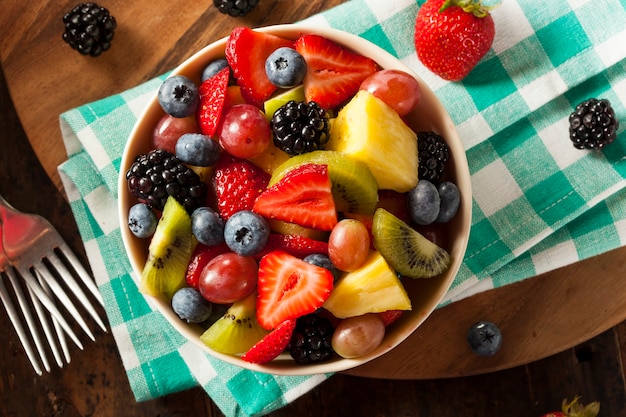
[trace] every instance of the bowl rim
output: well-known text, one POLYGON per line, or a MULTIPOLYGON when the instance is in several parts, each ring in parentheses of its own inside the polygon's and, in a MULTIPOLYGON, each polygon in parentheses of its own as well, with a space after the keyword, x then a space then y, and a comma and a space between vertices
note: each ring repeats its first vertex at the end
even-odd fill
MULTIPOLYGON (((386 333, 384 342, 370 354, 354 359, 339 358, 331 361, 308 365, 295 364, 291 359, 280 361, 275 360, 265 364, 253 364, 243 361, 240 356, 223 354, 209 348, 201 342, 195 327, 180 320, 163 297, 154 297, 142 294, 151 307, 155 309, 186 339, 211 356, 242 368, 260 372, 286 376, 301 376, 344 371, 366 363, 392 350, 412 334, 438 306, 454 281, 464 257, 468 244, 472 210, 471 184, 468 164, 466 154, 455 126, 448 112, 430 88, 413 70, 379 46, 359 36, 338 29, 308 24, 297 23, 274 25, 256 28, 252 30, 294 39, 298 34, 311 33, 326 37, 347 47, 359 51, 364 51, 384 68, 398 68, 414 76, 420 85, 422 98, 427 97, 434 107, 433 112, 437 113, 448 130, 446 139, 453 157, 456 176, 456 184, 462 191, 458 222, 464 227, 455 243, 453 260, 434 296, 426 306, 422 305, 416 319, 396 332, 390 341, 386 333)), ((135 238, 120 219, 126 219, 131 197, 127 191, 125 173, 135 157, 130 151, 134 143, 132 139, 136 137, 141 129, 143 120, 161 110, 155 92, 149 100, 137 119, 127 139, 122 156, 118 181, 118 214, 120 221, 122 239, 126 255, 132 268, 131 276, 137 284, 144 265, 138 265, 131 252, 132 242, 135 238)), ((219 56, 214 54, 220 47, 223 52, 228 35, 209 44, 193 54, 170 72, 168 76, 185 73, 192 67, 197 66, 197 60, 205 58, 212 52, 215 59, 219 56)))

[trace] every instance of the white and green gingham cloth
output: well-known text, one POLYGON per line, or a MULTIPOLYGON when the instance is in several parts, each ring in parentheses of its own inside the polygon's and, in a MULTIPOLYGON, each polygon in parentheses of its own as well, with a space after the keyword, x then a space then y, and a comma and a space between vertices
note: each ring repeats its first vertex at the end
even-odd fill
MULTIPOLYGON (((626 0, 504 0, 493 12, 497 33, 492 49, 463 82, 449 83, 433 75, 418 62, 413 45, 413 25, 421 0, 353 0, 306 20, 310 24, 335 27, 367 38, 393 54, 419 74, 442 101, 457 126, 468 156, 473 188, 473 223, 465 261, 443 304, 499 287, 626 245, 626 133, 626 0), (591 97, 610 99, 621 124, 616 142, 598 152, 575 150, 568 137, 568 117, 577 103, 591 97)), ((97 282, 105 301, 109 321, 134 393, 138 402, 201 385, 227 417, 263 415, 286 405, 331 376, 281 377, 243 370, 207 356, 180 335, 139 295, 122 243, 116 205, 118 171, 125 142, 138 116, 161 83, 161 77, 119 94, 61 114, 61 126, 69 157, 59 168, 97 282)))

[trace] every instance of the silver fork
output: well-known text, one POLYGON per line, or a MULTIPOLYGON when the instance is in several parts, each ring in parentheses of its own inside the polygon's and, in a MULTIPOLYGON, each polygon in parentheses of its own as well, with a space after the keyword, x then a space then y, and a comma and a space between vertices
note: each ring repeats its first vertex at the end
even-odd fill
POLYGON ((31 339, 34 343, 44 368, 49 373, 51 368, 46 353, 45 345, 38 329, 42 329, 58 366, 63 367, 63 359, 69 364, 70 356, 65 337, 66 333, 82 351, 82 344, 70 326, 61 310, 57 306, 57 302, 75 320, 91 340, 96 339, 66 291, 69 290, 105 333, 106 327, 75 277, 79 278, 83 286, 88 289, 94 299, 103 305, 103 300, 93 280, 69 247, 51 224, 41 216, 22 213, 12 207, 0 194, 0 273, 6 276, 14 291, 16 299, 30 333, 30 338, 14 305, 1 276, 0 277, 0 297, 15 328, 19 338, 36 373, 42 375, 40 363, 32 348, 31 339), (26 283, 25 288, 29 298, 25 297, 19 277, 26 283), (35 311, 40 327, 36 322, 31 310, 35 311), (51 319, 54 333, 50 327, 49 319, 51 319), (63 354, 62 358, 59 346, 63 354))

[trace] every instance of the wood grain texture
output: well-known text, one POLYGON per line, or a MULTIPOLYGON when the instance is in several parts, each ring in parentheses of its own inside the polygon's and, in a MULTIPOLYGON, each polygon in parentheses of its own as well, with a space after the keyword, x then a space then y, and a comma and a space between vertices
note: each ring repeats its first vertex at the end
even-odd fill
MULTIPOLYGON (((272 416, 496 416, 537 416, 559 407, 562 398, 581 394, 584 400, 602 402, 602 416, 626 416, 623 354, 626 348, 626 294, 621 289, 626 249, 619 249, 560 270, 470 298, 437 310, 413 336, 390 354, 349 373, 336 376, 272 416), (464 337, 470 323, 486 318, 499 324, 506 338, 501 352, 492 358, 479 358, 469 353, 464 337)), ((65 158, 57 117, 61 111, 116 93, 169 70, 202 46, 226 35, 235 24, 258 26, 295 21, 340 3, 336 1, 289 2, 265 0, 248 18, 235 20, 222 16, 205 3, 187 2, 183 8, 176 2, 159 0, 130 2, 112 1, 107 4, 119 21, 113 48, 98 59, 79 56, 61 41, 60 16, 75 3, 35 1, 26 6, 15 0, 0 0, 0 60, 4 74, 0 80, 0 193, 20 209, 44 215, 51 221, 85 262, 84 252, 72 214, 61 190, 56 168, 65 158)), ((72 362, 65 368, 36 378, 4 311, 0 312, 0 416, 222 416, 218 409, 200 388, 136 404, 111 333, 96 332, 96 343, 85 340, 85 351, 72 350, 72 362)))

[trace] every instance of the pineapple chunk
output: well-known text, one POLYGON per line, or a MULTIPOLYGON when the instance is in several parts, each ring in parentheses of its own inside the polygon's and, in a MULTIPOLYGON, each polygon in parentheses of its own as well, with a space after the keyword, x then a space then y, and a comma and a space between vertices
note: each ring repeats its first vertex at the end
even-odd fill
POLYGON ((372 251, 364 264, 355 271, 345 273, 337 282, 330 296, 322 306, 339 318, 353 317, 369 313, 376 313, 391 310, 411 310, 411 302, 401 282, 382 256, 378 251, 372 251))
POLYGON ((416 186, 418 181, 418 163, 417 134, 410 129, 393 109, 381 100, 366 91, 361 90, 353 98, 338 114, 331 124, 330 137, 326 149, 342 152, 367 164, 378 182, 379 189, 389 189, 401 192, 407 192, 416 186))

